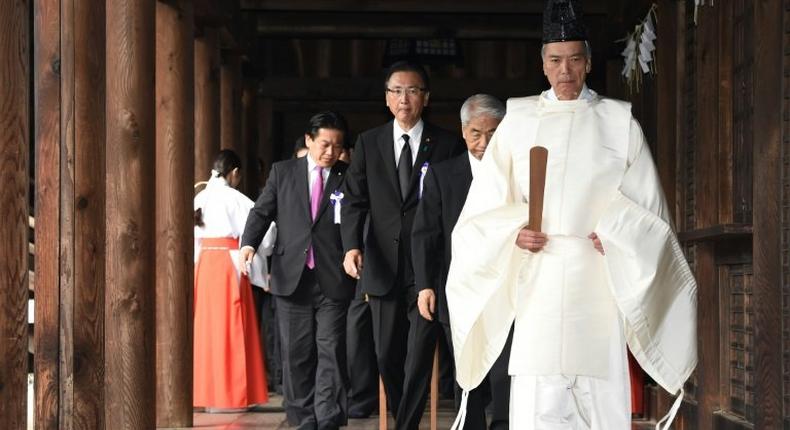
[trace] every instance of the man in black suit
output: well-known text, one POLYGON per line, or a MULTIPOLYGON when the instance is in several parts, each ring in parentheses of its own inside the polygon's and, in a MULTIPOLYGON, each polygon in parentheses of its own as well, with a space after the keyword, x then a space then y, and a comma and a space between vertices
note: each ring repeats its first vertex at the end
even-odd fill
MULTIPOLYGON (((468 98, 461 108, 462 134, 469 151, 447 161, 431 166, 425 176, 423 194, 416 212, 412 234, 412 251, 418 296, 418 308, 421 315, 426 321, 433 322, 437 316, 452 352, 449 316, 444 288, 451 259, 451 233, 461 212, 474 175, 491 137, 504 116, 505 108, 502 102, 490 95, 479 94, 468 98)), ((471 391, 468 399, 465 429, 486 430, 485 408, 489 393, 493 401, 491 429, 508 429, 509 377, 507 373, 509 342, 489 373, 489 383, 471 391)), ((422 347, 432 351, 434 346, 432 342, 422 347)), ((457 387, 457 406, 460 393, 457 387)))
POLYGON ((399 429, 416 429, 424 408, 430 371, 430 357, 407 356, 407 337, 410 345, 425 336, 430 336, 431 327, 427 327, 428 333, 418 331, 421 327, 409 323, 420 319, 416 307, 416 294, 411 259, 411 229, 419 194, 423 167, 449 158, 463 149, 456 135, 421 120, 421 115, 429 100, 429 82, 427 74, 421 66, 406 62, 397 62, 390 67, 385 79, 386 103, 394 117, 393 121, 362 133, 357 140, 346 180, 347 204, 343 205, 343 244, 346 251, 344 265, 347 274, 360 279, 362 292, 367 294, 372 315, 374 339, 379 370, 387 395, 388 402, 399 429), (364 270, 363 265, 363 224, 370 214, 368 235, 364 244, 364 270))
POLYGON ((272 259, 271 278, 271 292, 275 297, 282 345, 283 365, 283 385, 286 414, 289 422, 301 429, 336 429, 346 423, 345 329, 347 306, 354 293, 354 280, 345 273, 342 266, 343 252, 340 231, 340 213, 335 207, 342 204, 344 175, 348 165, 338 160, 347 128, 343 117, 333 112, 323 112, 312 117, 305 134, 308 156, 274 163, 265 187, 249 214, 242 238, 241 263, 250 262, 270 223, 274 220, 279 228, 272 259))

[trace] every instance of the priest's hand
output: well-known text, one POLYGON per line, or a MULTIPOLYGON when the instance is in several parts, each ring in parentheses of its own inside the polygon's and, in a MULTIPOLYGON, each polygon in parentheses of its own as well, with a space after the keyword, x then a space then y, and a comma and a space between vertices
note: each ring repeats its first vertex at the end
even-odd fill
POLYGON ((602 255, 606 255, 605 254, 602 243, 600 239, 595 232, 594 232, 589 235, 588 234, 588 238, 592 240, 594 248, 602 255))
POLYGON ((516 240, 516 244, 519 248, 528 250, 531 252, 535 253, 543 249, 549 239, 545 233, 533 231, 525 227, 520 230, 516 240))
POLYGON ((425 288, 427 289, 420 290, 418 294, 417 301, 418 309, 421 316, 425 319, 429 321, 433 321, 433 315, 435 311, 435 294, 433 290, 429 288, 425 288))
POLYGON ((249 269, 253 259, 255 253, 255 249, 250 246, 245 246, 240 250, 239 257, 239 264, 242 275, 249 275, 249 269))
POLYGON ((343 264, 345 272, 352 278, 359 279, 360 277, 363 265, 363 255, 360 249, 350 249, 345 255, 343 264))

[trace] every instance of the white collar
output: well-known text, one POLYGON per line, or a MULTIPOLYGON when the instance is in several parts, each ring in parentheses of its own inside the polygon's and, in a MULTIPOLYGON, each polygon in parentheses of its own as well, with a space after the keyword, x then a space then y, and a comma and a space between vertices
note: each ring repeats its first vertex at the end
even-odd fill
POLYGON ((404 134, 408 134, 410 138, 410 143, 417 143, 418 138, 421 137, 422 132, 424 128, 424 123, 422 119, 419 119, 417 123, 408 131, 404 131, 399 125, 397 120, 393 120, 393 133, 394 141, 397 142, 404 134))
POLYGON ((472 177, 474 178, 479 170, 482 162, 482 160, 479 160, 472 155, 471 152, 467 151, 468 156, 471 170, 472 172, 472 177))
POLYGON ((212 170, 212 174, 206 185, 207 188, 212 187, 229 186, 228 182, 227 182, 226 178, 219 176, 219 172, 215 174, 216 170, 212 170))
MULTIPOLYGON (((577 100, 583 100, 590 101, 595 97, 596 93, 588 88, 585 82, 577 100)), ((556 101, 561 101, 557 97, 556 93, 553 87, 545 92, 546 96, 549 100, 556 101)))

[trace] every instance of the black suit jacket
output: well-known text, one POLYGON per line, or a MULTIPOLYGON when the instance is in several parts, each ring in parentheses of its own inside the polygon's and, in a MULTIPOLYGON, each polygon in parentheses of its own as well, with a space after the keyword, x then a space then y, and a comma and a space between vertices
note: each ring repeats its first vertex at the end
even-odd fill
POLYGON ((451 234, 464 205, 472 179, 472 174, 468 152, 431 167, 425 177, 423 195, 416 212, 412 234, 412 253, 417 290, 429 288, 434 290, 437 296, 436 311, 440 322, 449 324, 445 286, 451 259, 451 234))
POLYGON ((343 223, 341 227, 344 250, 363 249, 363 227, 366 216, 370 214, 369 229, 364 246, 363 272, 361 276, 361 290, 365 293, 378 296, 387 295, 394 287, 406 288, 414 284, 413 271, 411 267, 410 246, 412 224, 418 200, 420 171, 425 162, 432 164, 447 159, 463 150, 460 139, 454 134, 425 122, 421 140, 412 173, 410 191, 405 200, 401 198, 394 155, 393 122, 364 132, 358 137, 346 180, 346 199, 342 208, 343 223))
POLYGON ((324 193, 315 222, 311 220, 307 157, 275 163, 262 192, 249 214, 242 239, 242 245, 257 248, 272 221, 277 223, 278 232, 272 258, 271 274, 272 278, 271 291, 273 295, 290 296, 296 289, 305 266, 307 249, 313 243, 316 279, 324 295, 334 300, 350 300, 354 294, 354 280, 345 274, 342 264, 344 256, 339 225, 334 223, 334 213, 329 201, 330 195, 337 190, 342 190, 347 164, 339 160, 333 167, 325 182, 324 193))

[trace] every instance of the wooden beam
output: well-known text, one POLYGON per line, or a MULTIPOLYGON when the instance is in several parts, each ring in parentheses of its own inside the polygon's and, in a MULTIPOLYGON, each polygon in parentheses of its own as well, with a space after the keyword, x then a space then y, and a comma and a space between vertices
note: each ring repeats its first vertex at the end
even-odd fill
POLYGON ((784 22, 785 12, 782 0, 766 0, 752 3, 754 14, 754 59, 753 80, 754 84, 753 141, 754 172, 753 211, 754 234, 753 239, 753 296, 755 325, 754 344, 755 369, 754 390, 754 405, 760 409, 755 413, 754 429, 782 428, 783 404, 783 381, 782 320, 781 213, 780 201, 781 191, 781 144, 787 137, 782 134, 783 116, 788 112, 783 108, 782 89, 787 80, 782 68, 777 66, 777 52, 783 52, 784 22))
POLYGON ((714 241, 742 238, 751 236, 753 232, 753 226, 750 224, 720 224, 693 230, 678 232, 678 238, 680 242, 691 242, 714 241))
POLYGON ((192 359, 193 251, 192 200, 192 176, 194 169, 195 106, 194 101, 195 78, 193 5, 191 0, 157 1, 156 8, 156 148, 156 263, 156 383, 156 427, 192 427, 193 420, 192 359))
POLYGON ((312 12, 306 15, 304 12, 278 11, 257 15, 257 32, 260 37, 319 37, 373 39, 388 38, 418 38, 451 37, 458 39, 542 39, 542 14, 522 14, 516 13, 505 15, 481 14, 453 14, 419 15, 399 12, 381 13, 347 12, 343 13, 331 12, 312 12))
POLYGON ((220 84, 219 80, 220 70, 220 51, 217 30, 212 28, 204 28, 201 36, 196 38, 194 42, 194 71, 195 75, 194 82, 195 87, 194 94, 195 112, 194 119, 195 123, 194 128, 195 145, 194 182, 204 181, 208 179, 213 161, 220 149, 220 84))
POLYGON ((28 255, 27 251, 28 235, 27 219, 29 212, 28 204, 29 102, 30 66, 29 62, 30 6, 29 1, 2 1, 0 5, 0 103, 0 167, 0 184, 0 211, 3 221, 0 225, 0 277, 0 363, 0 428, 13 429, 26 429, 28 340, 27 328, 28 286, 28 255))
MULTIPOLYGON (((240 0, 241 10, 270 11, 291 11, 312 12, 321 11, 344 12, 362 11, 369 12, 398 12, 421 13, 496 13, 500 14, 521 13, 542 13, 545 5, 544 0, 499 0, 494 2, 478 0, 437 0, 428 2, 419 0, 401 0, 397 1, 377 0, 304 0, 300 1, 286 0, 240 0)), ((607 13, 609 7, 605 0, 589 0, 584 3, 584 11, 586 15, 607 13)))
POLYGON ((35 241, 40 244, 35 260, 35 271, 38 283, 35 295, 34 366, 35 378, 35 426, 41 430, 58 430, 60 405, 60 332, 59 328, 60 304, 60 234, 61 110, 61 57, 60 47, 61 15, 60 0, 35 0, 34 8, 34 118, 36 150, 35 157, 36 166, 35 173, 36 194, 35 199, 35 241))
POLYGON ((154 257, 154 153, 155 131, 154 104, 155 0, 108 0, 106 6, 107 88, 106 167, 108 174, 106 184, 107 205, 106 212, 106 271, 105 342, 107 361, 105 378, 106 404, 105 416, 107 429, 150 429, 155 427, 155 402, 154 257))

